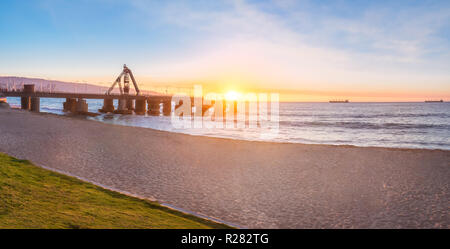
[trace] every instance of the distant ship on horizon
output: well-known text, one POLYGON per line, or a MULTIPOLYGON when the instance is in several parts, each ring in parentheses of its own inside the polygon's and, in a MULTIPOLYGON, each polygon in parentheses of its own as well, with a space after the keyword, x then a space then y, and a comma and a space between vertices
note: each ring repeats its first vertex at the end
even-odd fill
POLYGON ((349 100, 330 100, 329 103, 349 103, 349 100))
POLYGON ((444 102, 442 99, 440 100, 425 100, 425 103, 431 103, 444 102))

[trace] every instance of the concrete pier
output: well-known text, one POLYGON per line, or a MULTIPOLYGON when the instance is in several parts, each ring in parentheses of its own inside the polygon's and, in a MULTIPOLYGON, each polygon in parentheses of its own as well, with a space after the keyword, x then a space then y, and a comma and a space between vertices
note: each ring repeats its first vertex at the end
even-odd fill
POLYGON ((29 97, 21 97, 21 109, 26 110, 30 110, 31 106, 30 103, 31 105, 31 98, 29 97))
POLYGON ((209 105, 203 105, 202 108, 202 115, 206 114, 204 113, 206 112, 212 107, 214 106, 211 104, 209 105))
POLYGON ((126 100, 124 99, 119 99, 118 101, 118 105, 117 110, 122 111, 126 110, 127 109, 126 106, 126 100))
POLYGON ((115 108, 114 106, 113 99, 111 98, 106 98, 105 97, 104 102, 102 109, 99 109, 99 111, 103 113, 114 112, 115 108))
POLYGON ((139 115, 144 115, 146 111, 146 100, 144 99, 136 99, 135 113, 139 115))
POLYGON ((66 100, 63 104, 63 111, 65 112, 69 112, 74 114, 78 114, 92 116, 96 116, 99 114, 89 112, 88 107, 87 101, 85 99, 81 98, 76 99, 74 98, 66 98, 66 100))
POLYGON ((171 100, 167 100, 163 101, 163 114, 166 115, 171 115, 172 108, 172 104, 171 100))
POLYGON ((77 110, 77 103, 76 99, 72 98, 66 98, 66 102, 63 103, 63 111, 66 112, 70 112, 75 113, 77 110))
POLYGON ((82 99, 78 99, 77 103, 76 104, 76 112, 79 113, 87 113, 88 111, 88 103, 87 105, 86 100, 82 99))
POLYGON ((226 115, 227 117, 228 109, 227 102, 224 98, 224 100, 222 100, 223 113, 223 117, 225 121, 226 115))
MULTIPOLYGON (((32 109, 31 108, 31 97, 29 96, 23 96, 25 97, 21 97, 21 109, 28 110, 32 109)), ((26 84, 28 85, 24 85, 24 87, 23 92, 27 94, 31 94, 35 92, 35 87, 34 85, 26 84)))
MULTIPOLYGON (((165 115, 171 115, 173 110, 171 96, 169 95, 140 95, 118 94, 102 94, 80 93, 58 92, 42 92, 44 91, 35 92, 35 85, 30 84, 28 85, 24 85, 23 91, 3 91, 2 94, 6 97, 17 97, 21 98, 21 108, 25 110, 32 110, 36 112, 40 112, 40 98, 65 98, 66 100, 63 104, 63 112, 80 113, 88 115, 99 115, 94 113, 89 113, 86 100, 89 99, 103 99, 104 102, 102 108, 97 111, 104 113, 129 114, 133 114, 133 112, 139 115, 143 115, 147 113, 151 115, 159 115, 162 113, 165 115), (118 101, 118 105, 115 109, 114 102, 116 98, 118 101)), ((194 100, 192 96, 190 100, 194 100)))
POLYGON ((126 102, 126 108, 129 110, 133 110, 135 109, 134 104, 134 100, 132 99, 127 99, 126 102))
POLYGON ((32 97, 30 103, 30 110, 33 112, 40 112, 40 98, 34 97, 32 97))
POLYGON ((124 98, 122 98, 118 100, 118 106, 117 110, 114 111, 114 113, 119 114, 132 114, 132 110, 129 110, 127 107, 127 100, 124 98))
POLYGON ((198 109, 193 107, 197 107, 195 105, 195 98, 193 97, 191 97, 191 114, 193 117, 196 116, 197 110, 195 109, 198 109))
POLYGON ((160 100, 157 100, 150 98, 147 100, 148 106, 148 114, 153 115, 159 115, 160 113, 160 100))

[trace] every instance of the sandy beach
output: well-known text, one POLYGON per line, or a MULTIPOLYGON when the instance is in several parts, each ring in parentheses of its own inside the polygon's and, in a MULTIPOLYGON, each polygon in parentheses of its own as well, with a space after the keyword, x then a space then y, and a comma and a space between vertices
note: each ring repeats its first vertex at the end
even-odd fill
POLYGON ((190 211, 216 218, 247 228, 450 228, 449 202, 450 198, 450 151, 417 149, 368 148, 349 146, 313 145, 243 141, 185 135, 142 128, 127 127, 49 114, 41 114, 9 109, 0 109, 0 151, 16 157, 30 160, 38 165, 72 175, 109 188, 156 200, 190 211))

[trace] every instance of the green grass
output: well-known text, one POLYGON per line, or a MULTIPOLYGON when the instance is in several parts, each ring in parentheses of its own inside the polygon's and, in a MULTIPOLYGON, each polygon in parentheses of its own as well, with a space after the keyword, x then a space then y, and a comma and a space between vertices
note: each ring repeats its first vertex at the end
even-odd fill
POLYGON ((157 229, 174 228, 229 228, 228 226, 203 219, 164 207, 157 203, 128 196, 67 176, 37 167, 25 160, 19 160, 4 154, 0 153, 0 228, 153 228, 157 229))

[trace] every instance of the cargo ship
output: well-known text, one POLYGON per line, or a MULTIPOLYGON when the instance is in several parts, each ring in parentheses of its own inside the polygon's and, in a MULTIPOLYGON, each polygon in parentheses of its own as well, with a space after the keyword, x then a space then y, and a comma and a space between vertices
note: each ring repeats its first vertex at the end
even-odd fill
POLYGON ((425 103, 433 103, 444 102, 442 99, 440 100, 425 100, 425 103))
POLYGON ((349 103, 349 100, 331 100, 328 102, 333 103, 349 103))

